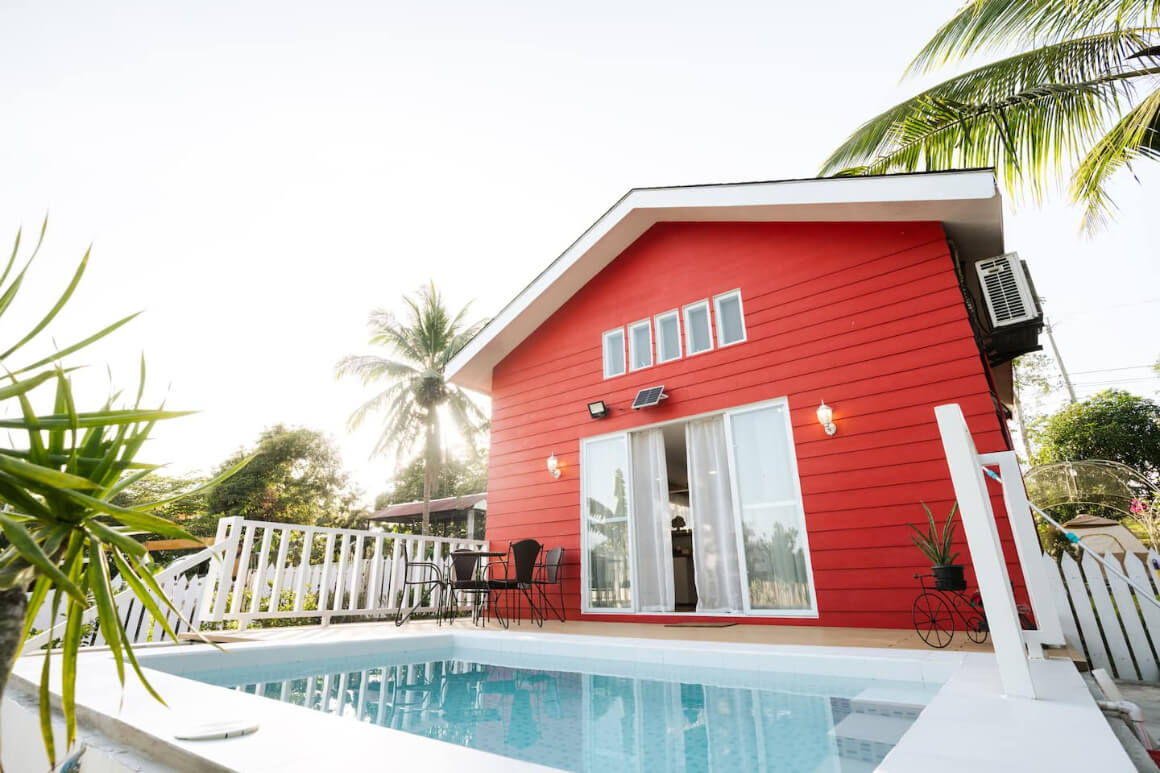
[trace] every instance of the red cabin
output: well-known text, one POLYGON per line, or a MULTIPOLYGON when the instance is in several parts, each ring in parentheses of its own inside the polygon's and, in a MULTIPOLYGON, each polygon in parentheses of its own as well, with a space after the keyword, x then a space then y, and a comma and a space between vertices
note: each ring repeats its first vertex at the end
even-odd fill
MULTIPOLYGON (((486 536, 496 547, 527 536, 565 549, 565 599, 570 618, 667 622, 680 618, 864 627, 909 628, 917 574, 930 566, 911 542, 907 524, 925 523, 924 501, 942 521, 955 499, 933 414, 936 404, 960 403, 981 452, 1011 449, 1005 414, 1011 401, 1010 360, 1037 348, 1042 319, 1026 268, 1014 254, 1004 254, 1001 201, 991 170, 631 190, 539 275, 450 364, 451 381, 490 395, 493 405, 486 536)), ((1019 596, 1022 580, 1007 524, 999 523, 1019 596)), ((960 528, 962 562, 970 563, 960 528)))

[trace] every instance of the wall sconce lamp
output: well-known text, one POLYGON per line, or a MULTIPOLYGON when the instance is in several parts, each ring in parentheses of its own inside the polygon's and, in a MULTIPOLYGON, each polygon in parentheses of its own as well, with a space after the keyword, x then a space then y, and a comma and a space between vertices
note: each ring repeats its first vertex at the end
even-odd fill
POLYGON ((837 428, 833 421, 833 413, 831 408, 825 404, 823 400, 816 412, 817 417, 819 422, 828 436, 832 436, 836 433, 837 428))
POLYGON ((547 459, 547 467, 551 475, 558 480, 561 476, 562 472, 559 468, 559 461, 553 452, 547 459))
POLYGON ((601 419, 607 417, 610 411, 603 400, 598 400, 587 404, 588 411, 591 419, 601 419))

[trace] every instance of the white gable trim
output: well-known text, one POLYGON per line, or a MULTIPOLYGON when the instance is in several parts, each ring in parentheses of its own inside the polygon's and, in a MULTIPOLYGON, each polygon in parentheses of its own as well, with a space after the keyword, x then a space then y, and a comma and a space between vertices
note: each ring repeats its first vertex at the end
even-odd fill
POLYGON ((869 177, 849 177, 631 190, 504 308, 447 366, 447 378, 462 386, 489 394, 492 368, 641 235, 657 222, 736 221, 796 222, 819 221, 941 221, 956 240, 961 253, 981 257, 1002 252, 1002 211, 993 170, 977 170, 869 177))

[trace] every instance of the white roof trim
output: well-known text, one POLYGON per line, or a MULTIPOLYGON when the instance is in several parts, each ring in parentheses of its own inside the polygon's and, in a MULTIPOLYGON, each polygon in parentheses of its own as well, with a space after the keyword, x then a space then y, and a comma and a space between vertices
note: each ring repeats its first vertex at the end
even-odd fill
POLYGON ((489 394, 492 368, 623 251, 654 224, 667 221, 833 221, 942 221, 964 257, 984 257, 1002 252, 1002 207, 992 169, 866 177, 848 177, 632 190, 603 215, 493 319, 447 366, 447 378, 459 385, 489 394))

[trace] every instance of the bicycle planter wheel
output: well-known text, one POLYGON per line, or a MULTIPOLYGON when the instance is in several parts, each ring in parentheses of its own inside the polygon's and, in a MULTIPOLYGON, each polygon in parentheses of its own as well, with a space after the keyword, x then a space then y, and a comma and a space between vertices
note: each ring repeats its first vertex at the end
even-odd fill
POLYGON ((938 594, 926 592, 917 596, 912 605, 912 619, 916 633, 929 646, 936 648, 945 648, 953 638, 955 630, 954 613, 949 603, 938 594))
POLYGON ((985 617, 978 615, 970 615, 965 620, 965 626, 967 635, 970 640, 977 644, 985 643, 989 634, 989 629, 985 617))

